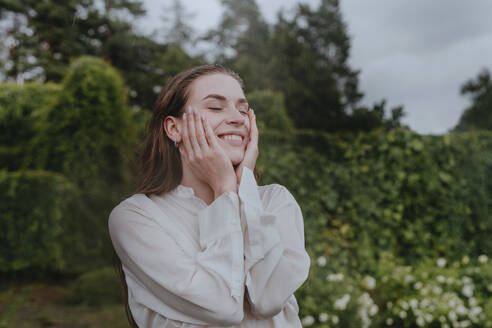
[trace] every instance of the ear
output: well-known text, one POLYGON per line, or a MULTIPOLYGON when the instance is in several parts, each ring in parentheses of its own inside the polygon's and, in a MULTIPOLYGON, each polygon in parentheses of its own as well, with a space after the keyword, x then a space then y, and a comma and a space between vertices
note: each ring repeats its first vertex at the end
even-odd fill
POLYGON ((177 142, 178 144, 181 140, 181 134, 182 120, 173 116, 168 116, 163 120, 163 125, 165 132, 170 139, 177 142))

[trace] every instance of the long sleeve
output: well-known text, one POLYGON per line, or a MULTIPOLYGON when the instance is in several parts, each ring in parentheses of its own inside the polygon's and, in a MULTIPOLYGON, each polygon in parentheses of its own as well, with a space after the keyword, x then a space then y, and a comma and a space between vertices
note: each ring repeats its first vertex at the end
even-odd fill
POLYGON ((239 215, 239 201, 237 193, 229 192, 223 194, 198 214, 200 238, 199 242, 201 250, 194 257, 187 254, 176 241, 176 236, 172 236, 150 215, 144 209, 135 207, 122 202, 110 214, 108 225, 113 246, 122 263, 142 288, 136 288, 132 292, 138 303, 169 319, 200 325, 237 325, 243 320, 244 271, 243 240, 239 215))
POLYGON ((305 249, 303 219, 301 209, 289 191, 281 185, 274 185, 270 187, 267 203, 267 210, 263 205, 255 179, 251 170, 244 168, 239 188, 240 208, 246 222, 246 229, 244 249, 245 255, 245 283, 249 297, 248 301, 253 312, 261 318, 268 318, 280 313, 293 294, 307 278, 310 265, 310 259, 305 249))

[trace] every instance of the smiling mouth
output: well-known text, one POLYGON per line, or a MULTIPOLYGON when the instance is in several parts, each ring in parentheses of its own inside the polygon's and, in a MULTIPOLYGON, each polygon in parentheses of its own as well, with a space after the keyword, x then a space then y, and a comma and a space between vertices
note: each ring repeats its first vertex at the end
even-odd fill
POLYGON ((243 141, 243 137, 236 135, 221 135, 223 136, 218 136, 219 138, 220 139, 229 144, 234 146, 238 146, 242 145, 243 141))

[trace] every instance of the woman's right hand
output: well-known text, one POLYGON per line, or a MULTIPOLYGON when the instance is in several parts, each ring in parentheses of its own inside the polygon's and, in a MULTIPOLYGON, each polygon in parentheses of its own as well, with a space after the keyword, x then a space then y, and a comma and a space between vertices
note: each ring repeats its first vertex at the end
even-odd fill
POLYGON ((215 198, 225 192, 232 191, 237 192, 237 181, 235 172, 231 161, 225 152, 219 144, 217 138, 206 119, 195 109, 188 108, 188 110, 183 117, 182 142, 179 148, 182 160, 193 170, 195 175, 201 180, 208 184, 214 190, 215 198))

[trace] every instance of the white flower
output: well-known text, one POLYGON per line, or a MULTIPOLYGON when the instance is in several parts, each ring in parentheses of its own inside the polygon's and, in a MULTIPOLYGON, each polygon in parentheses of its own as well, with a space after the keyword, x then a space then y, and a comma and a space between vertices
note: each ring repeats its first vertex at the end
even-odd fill
POLYGON ((358 300, 360 304, 367 308, 368 307, 374 303, 372 299, 369 294, 365 292, 360 296, 358 300))
POLYGON ((339 323, 339 317, 337 315, 333 315, 332 318, 332 323, 335 324, 339 323))
POLYGON ((446 280, 447 279, 443 276, 441 275, 437 275, 439 276, 436 276, 436 280, 440 283, 444 283, 446 280))
POLYGON ((410 283, 415 280, 413 276, 411 275, 405 275, 404 280, 405 283, 410 283))
POLYGON ((309 315, 305 317, 301 320, 303 326, 311 326, 314 322, 314 317, 313 317, 310 315, 309 315))
POLYGON ((433 320, 433 316, 429 313, 428 313, 424 315, 425 320, 429 323, 431 323, 433 320))
POLYGON ((418 301, 416 299, 412 299, 408 302, 410 303, 410 307, 413 308, 417 308, 418 306, 418 301))
POLYGON ((403 311, 401 311, 399 312, 399 316, 401 319, 405 319, 407 316, 407 312, 403 311))
POLYGON ((419 281, 414 284, 414 288, 417 290, 421 289, 423 285, 422 282, 419 281))
POLYGON ((481 255, 478 257, 478 261, 483 264, 485 264, 488 260, 488 259, 487 255, 481 254, 483 255, 481 255))
POLYGON ((329 317, 327 313, 321 313, 319 316, 319 320, 320 322, 324 322, 327 321, 329 317))
POLYGON ((460 304, 456 309, 457 314, 462 315, 466 314, 467 310, 465 306, 462 305, 464 304, 460 304))
POLYGON ((446 280, 446 283, 449 284, 453 284, 455 282, 454 278, 450 277, 449 276, 446 280))
POLYGON ((492 284, 488 284, 487 286, 487 290, 490 292, 492 292, 492 284))
POLYGON ((432 288, 434 294, 436 295, 440 295, 442 293, 442 289, 440 287, 436 286, 434 286, 433 289, 432 288))
POLYGON ((450 328, 449 325, 445 323, 445 324, 442 325, 442 328, 450 328))
POLYGON ((405 310, 408 310, 409 306, 407 302, 406 301, 402 301, 401 303, 401 307, 405 310))
POLYGON ((444 258, 439 258, 437 261, 437 265, 442 268, 443 267, 446 265, 446 259, 444 258))
POLYGON ((335 300, 334 307, 335 309, 340 310, 345 310, 349 301, 350 301, 350 295, 348 294, 346 294, 339 299, 335 300))
POLYGON ((463 286, 462 291, 463 295, 467 296, 468 297, 474 296, 473 295, 473 286, 468 284, 463 286))
POLYGON ((430 303, 429 299, 426 298, 422 300, 421 301, 420 303, 422 308, 426 308, 429 304, 430 303))
POLYGON ((470 260, 468 256, 464 256, 462 259, 462 263, 464 264, 468 264, 470 260))
POLYGON ((392 318, 387 318, 386 320, 386 324, 389 326, 391 326, 394 322, 392 318))
POLYGON ((320 267, 324 267, 326 265, 327 261, 325 257, 324 256, 320 256, 319 258, 318 256, 317 262, 320 267))
POLYGON ((452 321, 453 321, 453 322, 457 320, 457 316, 455 312, 454 311, 450 311, 448 314, 448 318, 452 321))
POLYGON ((460 326, 464 328, 468 327, 471 323, 470 321, 466 320, 463 321, 462 320, 460 326))
POLYGON ((439 318, 439 320, 441 323, 445 323, 446 321, 446 319, 442 314, 439 318))
POLYGON ((376 315, 377 314, 379 309, 377 305, 375 304, 373 304, 369 309, 369 315, 372 316, 376 315))
POLYGON ((364 287, 371 290, 375 288, 376 284, 376 280, 373 277, 369 276, 365 276, 362 282, 364 287))
POLYGON ((469 305, 472 307, 474 307, 477 303, 476 298, 472 297, 470 297, 468 301, 469 301, 469 305))
POLYGON ((471 284, 473 281, 470 277, 466 276, 463 276, 461 279, 464 284, 471 284))
POLYGON ((327 275, 326 279, 329 281, 335 282, 333 281, 339 281, 343 280, 344 276, 342 273, 338 273, 334 274, 331 274, 327 275))
POLYGON ((417 317, 416 322, 418 326, 423 327, 425 325, 425 321, 422 317, 418 316, 420 317, 417 317))

